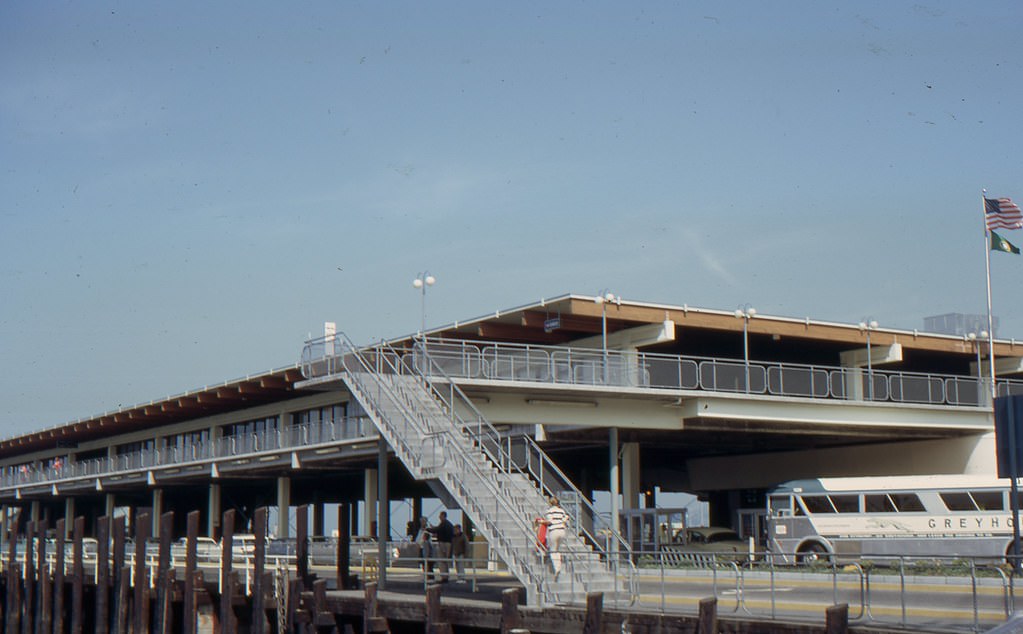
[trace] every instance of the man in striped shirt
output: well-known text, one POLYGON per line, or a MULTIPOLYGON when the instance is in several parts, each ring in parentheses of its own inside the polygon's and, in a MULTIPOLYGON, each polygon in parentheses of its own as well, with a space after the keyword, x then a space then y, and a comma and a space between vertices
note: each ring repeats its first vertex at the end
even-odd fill
POLYGON ((562 567, 562 553, 560 552, 567 528, 569 519, 567 512, 561 507, 557 496, 551 496, 549 500, 550 506, 546 511, 542 521, 547 527, 546 542, 556 580, 562 567))

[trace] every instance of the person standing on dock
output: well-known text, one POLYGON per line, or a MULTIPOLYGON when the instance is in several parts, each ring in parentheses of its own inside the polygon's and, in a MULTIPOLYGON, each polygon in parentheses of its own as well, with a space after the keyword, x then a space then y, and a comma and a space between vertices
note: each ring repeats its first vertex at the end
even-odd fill
POLYGON ((437 525, 429 528, 428 531, 435 536, 436 540, 435 549, 435 556, 438 561, 438 565, 440 578, 440 583, 447 583, 450 564, 452 539, 454 535, 454 527, 447 518, 446 512, 442 511, 439 515, 439 520, 437 525))
POLYGON ((467 557, 469 549, 469 544, 467 536, 462 530, 461 524, 454 526, 454 532, 451 544, 451 554, 455 568, 456 581, 460 582, 466 580, 465 569, 465 561, 467 557))
POLYGON ((545 512, 544 517, 541 521, 547 526, 546 540, 555 579, 559 576, 562 566, 562 557, 561 548, 566 532, 569 520, 567 512, 562 508, 556 496, 551 496, 549 500, 550 506, 545 512))

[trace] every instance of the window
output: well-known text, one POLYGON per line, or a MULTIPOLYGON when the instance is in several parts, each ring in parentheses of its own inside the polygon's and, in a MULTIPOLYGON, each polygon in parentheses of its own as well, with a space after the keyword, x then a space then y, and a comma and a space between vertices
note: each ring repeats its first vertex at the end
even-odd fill
POLYGON ((868 513, 892 513, 897 511, 895 505, 887 494, 867 494, 864 496, 865 508, 868 513))
POLYGON ((973 491, 971 494, 978 508, 983 511, 1000 511, 1005 510, 1004 496, 1001 491, 973 491))
POLYGON ((889 495, 898 512, 923 512, 925 509, 917 494, 913 493, 893 493, 889 495))
POLYGON ((856 513, 860 512, 859 497, 857 494, 850 494, 848 495, 834 495, 830 496, 831 502, 839 513, 856 513))
POLYGON ((943 492, 939 494, 948 509, 952 511, 973 511, 977 510, 973 500, 967 492, 943 492))
POLYGON ((801 499, 806 508, 809 513, 833 513, 836 511, 826 495, 821 495, 807 496, 803 495, 801 499))

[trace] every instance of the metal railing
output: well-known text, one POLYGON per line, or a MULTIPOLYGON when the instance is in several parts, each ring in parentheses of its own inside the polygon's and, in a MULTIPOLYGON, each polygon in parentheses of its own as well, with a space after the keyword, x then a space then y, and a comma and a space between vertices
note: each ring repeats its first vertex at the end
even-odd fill
POLYGON ((376 430, 367 417, 349 417, 337 421, 327 420, 249 434, 226 436, 187 446, 171 446, 133 451, 121 455, 64 462, 59 468, 43 466, 23 469, 8 468, 0 476, 0 489, 22 487, 43 484, 57 484, 127 472, 155 470, 192 464, 207 464, 238 457, 263 454, 289 449, 363 442, 377 438, 376 430))
POLYGON ((922 625, 965 631, 981 632, 1015 614, 1017 579, 1007 564, 994 562, 991 558, 886 556, 857 560, 832 558, 810 565, 786 565, 780 553, 764 552, 751 556, 742 553, 705 551, 688 553, 691 557, 681 560, 673 550, 637 551, 642 592, 637 609, 665 612, 695 609, 698 600, 710 596, 718 597, 721 612, 740 613, 762 619, 822 621, 827 607, 841 603, 848 604, 851 622, 897 625, 902 629, 922 625))
MULTIPOLYGON (((528 483, 530 474, 521 458, 530 455, 533 464, 543 465, 549 485, 560 480, 563 487, 558 493, 572 492, 581 509, 590 505, 573 485, 535 445, 528 454, 513 455, 510 441, 489 423, 455 383, 433 361, 427 348, 417 348, 413 355, 383 345, 360 349, 341 334, 330 345, 341 361, 327 364, 336 371, 344 370, 350 388, 381 429, 383 435, 416 478, 438 478, 466 512, 473 516, 479 529, 518 578, 550 603, 564 583, 558 584, 529 546, 535 538, 531 520, 544 512, 543 494, 553 492, 538 487, 529 498, 515 482, 528 483), (518 474, 521 480, 504 482, 497 474, 518 474)), ((585 588, 596 572, 584 564, 596 562, 593 551, 584 548, 581 543, 566 560, 567 574, 561 578, 585 588)), ((610 567, 616 580, 619 560, 604 550, 600 550, 601 568, 610 567)), ((608 538, 602 543, 589 536, 590 547, 606 547, 608 538)), ((628 551, 627 545, 617 537, 624 552, 628 551)))
MULTIPOLYGON (((956 406, 990 407, 990 380, 976 377, 793 363, 750 361, 747 384, 747 364, 742 360, 610 350, 605 353, 599 350, 525 344, 429 339, 425 343, 429 351, 432 367, 455 379, 477 379, 536 383, 740 393, 775 396, 956 406)), ((313 352, 329 347, 324 342, 310 342, 303 353, 302 369, 307 377, 325 376, 335 371, 337 358, 317 358, 313 352)), ((998 379, 997 386, 998 395, 1023 394, 1023 381, 998 379)))

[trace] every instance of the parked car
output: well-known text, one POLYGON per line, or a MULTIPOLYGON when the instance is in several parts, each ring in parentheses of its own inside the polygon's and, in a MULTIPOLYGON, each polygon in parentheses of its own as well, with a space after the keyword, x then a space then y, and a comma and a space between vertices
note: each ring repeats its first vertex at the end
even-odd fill
POLYGON ((729 528, 721 527, 688 527, 677 530, 673 538, 672 551, 683 554, 682 560, 696 561, 705 563, 714 558, 729 561, 744 562, 748 561, 750 553, 749 542, 739 537, 735 531, 729 528))

